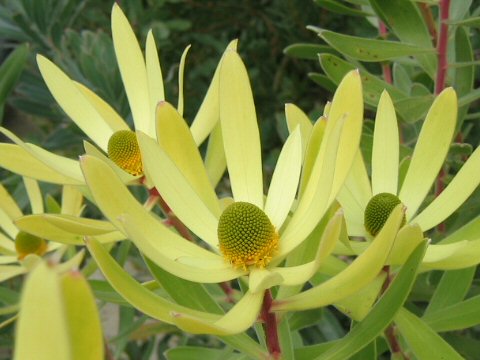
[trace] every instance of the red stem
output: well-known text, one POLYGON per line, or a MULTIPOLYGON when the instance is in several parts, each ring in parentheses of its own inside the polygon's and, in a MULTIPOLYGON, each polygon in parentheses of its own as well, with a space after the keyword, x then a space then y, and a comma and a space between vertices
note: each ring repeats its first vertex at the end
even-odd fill
MULTIPOLYGON (((404 360, 409 360, 409 358, 402 350, 396 334, 395 327, 392 322, 385 330, 385 336, 390 348, 392 354, 400 355, 404 360)), ((381 294, 383 294, 388 288, 393 280, 393 276, 390 272, 390 266, 386 265, 382 270, 386 273, 386 277, 381 289, 381 294)))
MULTIPOLYGON (((385 81, 390 84, 394 83, 393 82, 392 72, 389 63, 385 62, 382 65, 383 76, 385 81)), ((380 36, 384 39, 386 39, 388 35, 388 30, 386 26, 383 22, 379 20, 379 32, 380 36)))
POLYGON ((440 29, 439 36, 437 44, 438 62, 437 74, 436 78, 435 89, 435 94, 439 94, 445 87, 447 70, 447 56, 448 34, 448 26, 447 22, 449 17, 450 0, 440 0, 440 29))
MULTIPOLYGON (((158 203, 162 210, 165 214, 167 218, 166 222, 170 225, 174 227, 181 236, 187 240, 193 242, 194 238, 186 226, 181 222, 161 196, 157 189, 154 187, 148 190, 151 197, 158 197, 158 203)), ((233 295, 234 291, 229 282, 224 282, 219 284, 226 295, 226 301, 230 303, 234 303, 233 295)))
MULTIPOLYGON (((448 34, 448 26, 447 22, 449 17, 450 0, 440 0, 440 30, 437 45, 438 61, 438 65, 435 86, 435 94, 438 94, 445 88, 447 71, 448 67, 447 58, 448 34)), ((444 168, 442 168, 436 182, 436 190, 435 195, 438 196, 443 190, 445 186, 444 181, 446 173, 444 168)), ((445 224, 443 223, 438 225, 437 229, 441 232, 445 232, 445 224)))
POLYGON ((419 5, 430 34, 435 45, 437 41, 437 33, 435 21, 429 4, 424 3, 420 3, 419 5))
POLYGON ((268 350, 273 359, 280 359, 281 355, 281 350, 278 335, 277 325, 277 321, 275 313, 270 311, 273 300, 270 289, 267 289, 265 292, 261 312, 261 318, 264 322, 264 326, 265 332, 266 342, 268 350))

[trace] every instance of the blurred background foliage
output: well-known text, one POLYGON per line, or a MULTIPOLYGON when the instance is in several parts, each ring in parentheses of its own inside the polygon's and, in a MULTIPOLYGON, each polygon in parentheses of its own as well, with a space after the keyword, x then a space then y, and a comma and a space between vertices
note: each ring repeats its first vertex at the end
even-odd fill
MULTIPOLYGON (((231 39, 239 38, 239 50, 248 68, 261 127, 265 171, 269 174, 277 158, 280 146, 288 134, 284 119, 284 103, 294 102, 315 121, 344 73, 352 68, 359 68, 364 82, 366 113, 362 150, 367 155, 371 151, 374 111, 381 91, 386 87, 395 102, 402 136, 402 156, 408 159, 425 115, 433 99, 435 91, 436 57, 433 38, 438 30, 438 0, 393 2, 376 0, 284 0, 241 0, 124 0, 118 1, 143 45, 148 29, 153 29, 159 50, 168 101, 176 104, 178 89, 177 73, 181 54, 187 45, 192 44, 186 63, 185 86, 185 117, 190 123, 200 105, 221 54, 231 39), (413 26, 416 22, 407 16, 402 22, 392 20, 396 15, 392 3, 405 5, 405 14, 418 16, 419 28, 413 26), (359 51, 369 46, 365 41, 396 41, 393 49, 374 43, 377 54, 359 51), (400 42, 414 46, 407 49, 398 46, 400 42), (386 25, 382 31, 378 19, 386 25), (384 73, 388 67, 392 75, 384 73)), ((129 119, 129 109, 113 51, 110 29, 111 1, 73 0, 0 0, 0 123, 25 140, 73 158, 83 153, 82 141, 84 134, 63 113, 53 99, 40 76, 35 59, 37 53, 43 54, 60 66, 69 76, 87 85, 114 107, 124 118, 129 119)), ((455 86, 460 100, 458 133, 447 160, 441 187, 457 172, 480 139, 479 76, 476 67, 479 60, 480 0, 451 1, 447 86, 455 86)), ((149 339, 152 334, 164 332, 156 350, 159 354, 173 344, 221 346, 219 342, 208 336, 191 338, 172 327, 147 321, 145 316, 138 317, 131 307, 122 307, 118 335, 111 339, 116 356, 126 351, 132 359, 148 359, 155 346, 149 339)), ((334 309, 321 309, 302 316, 298 324, 305 344, 340 338, 349 328, 349 320, 334 309)), ((480 195, 478 189, 462 208, 446 222, 446 232, 452 231, 480 213, 480 195)), ((450 342, 466 349, 463 355, 474 360, 479 344, 477 332, 473 330, 463 337, 456 333, 448 334, 450 342)), ((412 297, 424 301, 431 297, 439 277, 434 274, 419 278, 412 297)), ((19 177, 0 169, 0 178, 23 205, 27 204, 19 177)), ((120 303, 106 283, 92 281, 97 297, 120 303)), ((125 241, 118 247, 116 259, 125 258, 131 249, 125 241)), ((0 347, 8 346, 11 337, 3 329, 0 335, 0 347)), ((55 197, 59 190, 52 186, 50 191, 55 197)), ((2 296, 15 296, 2 289, 2 296)))

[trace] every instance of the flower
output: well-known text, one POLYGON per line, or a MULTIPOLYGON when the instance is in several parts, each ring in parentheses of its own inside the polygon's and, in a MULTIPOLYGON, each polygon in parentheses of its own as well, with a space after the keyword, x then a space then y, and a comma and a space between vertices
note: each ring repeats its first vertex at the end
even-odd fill
MULTIPOLYGON (((59 262, 65 251, 66 247, 54 242, 47 243, 46 238, 39 236, 34 232, 25 232, 25 230, 17 225, 17 220, 24 218, 24 215, 14 199, 0 183, 0 228, 4 233, 0 232, 0 261, 1 273, 0 280, 4 281, 13 277, 26 273, 31 269, 39 262, 41 257, 47 253, 52 252, 49 256, 51 262, 59 262)), ((44 206, 39 186, 36 180, 23 178, 29 201, 32 209, 32 213, 41 216, 44 212, 44 206)), ((78 191, 69 187, 65 187, 63 195, 62 207, 61 212, 66 215, 77 215, 81 210, 81 203, 78 191)), ((83 258, 84 253, 82 250, 69 260, 58 266, 58 271, 63 271, 79 265, 83 258)))
MULTIPOLYGON (((184 121, 178 112, 166 102, 160 103, 157 112, 158 142, 142 132, 137 133, 146 175, 181 221, 203 241, 202 246, 187 241, 163 225, 157 217, 147 212, 130 193, 106 162, 92 156, 84 156, 81 161, 86 182, 97 205, 108 219, 120 230, 126 233, 146 257, 165 270, 183 279, 201 283, 216 283, 248 276, 248 290, 226 315, 194 311, 149 293, 124 272, 94 238, 87 238, 87 246, 108 280, 117 291, 141 311, 193 333, 210 333, 224 335, 239 333, 251 326, 257 319, 265 290, 278 285, 285 286, 302 285, 316 272, 319 266, 332 250, 340 232, 342 220, 341 211, 332 217, 321 236, 316 236, 315 259, 293 266, 280 266, 283 260, 311 234, 334 200, 357 152, 361 131, 363 108, 360 79, 357 71, 349 73, 342 82, 333 99, 323 139, 309 170, 309 177, 300 197, 296 199, 302 161, 301 129, 293 130, 283 147, 276 166, 266 199, 264 201, 260 140, 252 94, 246 70, 238 54, 232 50, 225 53, 220 65, 219 80, 219 105, 223 142, 233 198, 218 199, 213 187, 209 182, 199 153, 184 121), (248 234, 257 232, 253 238, 248 234)), ((402 209, 398 207, 370 250, 365 252, 354 268, 328 284, 323 300, 329 303, 353 293, 373 279, 379 272, 392 245, 403 214, 402 209), (348 288, 339 282, 353 282, 348 288), (344 287, 339 292, 335 285, 344 287)), ((318 298, 314 297, 309 302, 314 303, 318 298)))
MULTIPOLYGON (((381 213, 381 207, 400 202, 406 206, 406 219, 407 227, 401 230, 389 260, 390 264, 403 264, 409 252, 406 248, 413 249, 423 237, 423 232, 428 231, 446 219, 463 203, 479 184, 478 168, 480 167, 480 148, 477 148, 442 193, 437 196, 430 204, 420 211, 419 210, 439 172, 446 156, 455 130, 457 111, 457 100, 455 92, 452 88, 447 88, 436 98, 429 111, 424 122, 411 158, 406 162, 408 169, 403 179, 399 169, 399 136, 394 107, 388 94, 385 90, 379 101, 373 138, 371 178, 369 178, 362 157, 358 156, 344 185, 337 198, 344 210, 349 235, 370 238, 372 234, 366 229, 371 229, 375 217, 381 213), (383 200, 383 206, 377 205, 383 200), (369 210, 375 207, 375 211, 369 210)), ((472 266, 480 262, 480 240, 478 235, 476 240, 469 241, 460 239, 450 244, 429 245, 423 261, 422 269, 454 269, 472 266)), ((366 247, 366 243, 353 242, 354 253, 359 253, 366 247)), ((341 253, 349 253, 344 248, 341 253)))
MULTIPOLYGON (((117 135, 111 147, 113 152, 109 156, 116 161, 119 154, 128 160, 115 162, 125 171, 117 170, 125 183, 138 182, 138 178, 141 174, 141 161, 135 153, 122 152, 120 144, 127 144, 127 149, 133 147, 127 142, 135 136, 127 124, 110 105, 85 86, 72 80, 54 64, 42 55, 38 55, 37 60, 40 71, 52 95, 65 112, 101 150, 108 154, 108 145, 113 135, 117 135)), ((155 114, 157 103, 164 100, 164 90, 161 69, 156 46, 152 31, 148 33, 145 48, 145 58, 143 55, 134 33, 126 17, 118 5, 114 3, 112 11, 112 34, 115 53, 136 129, 156 139, 155 114)), ((0 144, 3 156, 0 160, 0 166, 22 175, 53 183, 76 185, 84 185, 84 181, 78 161, 51 153, 32 144, 25 143, 4 127, 0 131, 16 144, 0 144)), ((218 119, 214 109, 210 106, 211 98, 216 96, 216 81, 212 81, 212 85, 192 124, 192 131, 196 142, 199 146, 214 127, 218 119)), ((183 90, 183 75, 188 46, 184 51, 179 68, 179 89, 178 110, 181 115, 184 107, 183 90)), ((88 154, 104 158, 104 154, 89 143, 85 143, 85 149, 88 154)), ((234 41, 229 47, 235 47, 234 41)))

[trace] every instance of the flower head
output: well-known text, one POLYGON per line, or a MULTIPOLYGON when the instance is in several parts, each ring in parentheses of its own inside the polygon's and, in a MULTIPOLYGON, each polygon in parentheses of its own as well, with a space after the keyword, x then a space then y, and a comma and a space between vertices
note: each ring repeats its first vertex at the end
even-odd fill
MULTIPOLYGON (((155 113, 158 102, 165 100, 162 72, 152 31, 148 32, 145 47, 145 57, 142 51, 131 26, 119 6, 115 3, 112 10, 112 35, 115 54, 129 104, 135 129, 156 138, 155 113)), ((52 95, 63 110, 89 138, 96 146, 85 142, 86 153, 103 158, 108 152, 109 143, 114 142, 118 150, 119 133, 125 135, 130 131, 130 141, 136 142, 134 134, 125 120, 107 103, 87 87, 73 80, 56 65, 41 55, 37 55, 37 62, 43 78, 52 95)), ((5 128, 0 128, 0 132, 12 140, 16 144, 0 144, 3 155, 0 160, 0 166, 28 177, 54 183, 74 185, 84 185, 84 181, 78 161, 51 153, 31 144, 27 144, 5 128)), ((138 177, 142 175, 139 153, 114 152, 112 161, 119 166, 116 170, 125 183, 138 182, 138 177), (123 163, 128 163, 127 169, 123 168, 123 163)), ((193 135, 198 145, 206 138, 217 121, 206 99, 199 110, 192 126, 193 135)), ((179 68, 179 87, 178 110, 181 115, 184 107, 183 90, 183 75, 188 46, 184 51, 179 68)), ((207 97, 212 97, 216 95, 213 89, 207 97)))
MULTIPOLYGON (((116 289, 141 309, 164 321, 176 324, 187 331, 232 334, 246 330, 257 318, 265 290, 277 285, 286 286, 302 285, 315 273, 322 262, 331 252, 340 233, 343 213, 337 212, 315 237, 317 242, 312 260, 293 266, 281 266, 283 260, 309 236, 330 207, 342 185, 357 151, 361 130, 363 111, 360 77, 356 71, 348 74, 335 94, 321 144, 316 149, 308 166, 309 175, 297 199, 303 153, 309 151, 301 146, 303 135, 300 128, 293 129, 280 154, 266 197, 263 191, 263 180, 259 133, 251 89, 245 67, 236 51, 227 51, 221 61, 218 87, 221 134, 233 197, 218 198, 206 172, 202 159, 183 118, 171 105, 165 102, 159 104, 157 111, 158 142, 142 132, 137 133, 146 175, 176 216, 203 242, 201 246, 183 239, 142 207, 113 173, 108 164, 93 156, 86 156, 81 161, 84 174, 94 200, 108 219, 131 239, 152 262, 166 271, 186 280, 203 283, 218 283, 248 275, 248 290, 228 313, 220 317, 207 313, 192 313, 189 309, 167 310, 177 306, 158 299, 161 303, 154 314, 126 289, 127 276, 102 249, 93 238, 88 240, 88 247, 105 275, 116 289), (124 284, 118 276, 119 270, 123 275, 124 284)), ((335 291, 335 284, 328 285, 329 302, 354 292, 377 275, 383 264, 390 249, 403 212, 398 208, 388 226, 369 253, 359 263, 359 267, 370 267, 356 283, 343 292, 335 291)), ((290 110, 290 124, 295 122, 290 110)), ((340 280, 354 278, 342 276, 340 280)))
MULTIPOLYGON (((22 222, 26 217, 14 199, 0 183, 0 229, 4 232, 0 232, 0 260, 2 267, 1 281, 26 273, 40 260, 39 257, 48 256, 52 262, 59 262, 66 248, 55 242, 47 242, 46 238, 38 222, 32 226, 27 230, 24 226, 19 226, 18 221, 22 222), (35 231, 40 228, 40 234, 35 231)), ((42 195, 37 181, 28 178, 24 178, 24 183, 33 214, 28 216, 40 216, 44 214, 45 206, 42 200, 42 195)), ((79 196, 78 191, 71 189, 64 191, 63 204, 63 212, 67 215, 70 211, 79 212, 81 207, 77 200, 79 196)), ((59 267, 59 272, 76 266, 83 260, 83 250, 64 264, 59 267)))
MULTIPOLYGON (((397 122, 393 104, 387 92, 383 93, 379 102, 375 124, 371 164, 371 177, 368 176, 362 157, 358 156, 346 181, 344 187, 339 194, 338 199, 344 210, 349 234, 353 236, 371 237, 380 228, 383 221, 372 221, 385 217, 397 203, 403 203, 406 208, 406 222, 408 226, 399 235, 389 261, 394 264, 401 264, 406 258, 405 243, 411 250, 423 239, 423 232, 431 229, 443 221, 455 211, 479 185, 480 178, 475 174, 480 165, 480 149, 478 147, 442 193, 423 209, 421 207, 444 162, 455 130, 457 111, 457 100, 455 92, 451 87, 443 91, 434 101, 426 117, 411 158, 403 160, 402 167, 409 166, 403 178, 399 169, 399 138, 397 122), (412 230, 416 235, 412 236, 412 230)), ((423 269, 449 269, 467 267, 480 262, 480 241, 459 241, 455 246, 429 245, 423 263, 423 269)), ((365 248, 361 243, 355 243, 356 249, 365 248)))

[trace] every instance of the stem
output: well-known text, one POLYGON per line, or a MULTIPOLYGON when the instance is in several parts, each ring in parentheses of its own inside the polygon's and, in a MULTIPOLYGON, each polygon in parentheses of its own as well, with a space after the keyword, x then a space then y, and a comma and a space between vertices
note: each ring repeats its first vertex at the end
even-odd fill
MULTIPOLYGON (((182 237, 189 241, 193 242, 194 239, 188 228, 181 221, 174 213, 165 201, 161 196, 157 189, 154 187, 149 190, 149 199, 147 200, 147 204, 151 204, 153 208, 153 205, 157 202, 167 218, 166 223, 171 226, 173 226, 182 237)), ((230 303, 235 303, 233 296, 234 291, 231 286, 229 282, 224 282, 219 285, 226 295, 226 301, 230 303)))
POLYGON ((445 87, 447 70, 447 56, 448 34, 448 26, 447 22, 449 17, 450 0, 440 0, 440 31, 438 40, 437 45, 438 61, 438 65, 436 78, 435 89, 435 94, 439 94, 445 87))
POLYGON ((267 347, 270 354, 272 358, 276 360, 280 358, 281 354, 281 350, 278 336, 277 321, 275 312, 270 312, 273 300, 270 289, 267 289, 265 292, 261 312, 261 318, 264 322, 264 327, 267 347))
MULTIPOLYGON (((435 86, 435 94, 437 95, 445 88, 447 71, 448 66, 447 59, 448 31, 448 26, 447 22, 449 17, 450 0, 440 0, 440 30, 437 45, 438 61, 438 65, 435 86)), ((442 168, 436 182, 436 191, 435 195, 437 196, 444 190, 444 180, 446 173, 444 168, 442 168)), ((445 224, 443 223, 438 225, 437 229, 441 232, 445 232, 445 224)))
POLYGON ((193 237, 188 229, 173 212, 163 198, 159 195, 157 190, 154 187, 153 189, 158 195, 158 202, 160 207, 167 217, 169 224, 175 228, 180 235, 184 238, 189 241, 193 241, 193 237))
POLYGON ((425 3, 420 3, 419 6, 428 28, 430 34, 434 42, 434 44, 436 44, 437 38, 437 32, 435 23, 433 15, 431 9, 429 5, 425 3))
MULTIPOLYGON (((392 322, 385 330, 385 336, 391 350, 392 354, 396 354, 401 356, 405 360, 409 360, 409 358, 402 350, 400 344, 396 335, 395 327, 392 322)), ((383 269, 384 272, 386 272, 386 278, 382 286, 381 293, 382 294, 387 290, 393 280, 393 276, 390 272, 390 266, 386 265, 383 269)))
POLYGON ((235 300, 233 296, 234 292, 233 288, 231 286, 229 281, 227 281, 225 282, 219 283, 220 286, 226 296, 226 302, 234 304, 235 302, 235 300))
MULTIPOLYGON (((393 82, 392 73, 391 68, 388 62, 383 62, 382 65, 383 76, 385 81, 390 84, 394 83, 393 82)), ((388 30, 386 26, 383 22, 379 20, 379 32, 380 36, 384 39, 386 39, 388 35, 388 30)))
POLYGON ((108 342, 106 338, 104 338, 104 343, 105 359, 108 360, 114 360, 114 357, 112 352, 109 346, 108 342))

